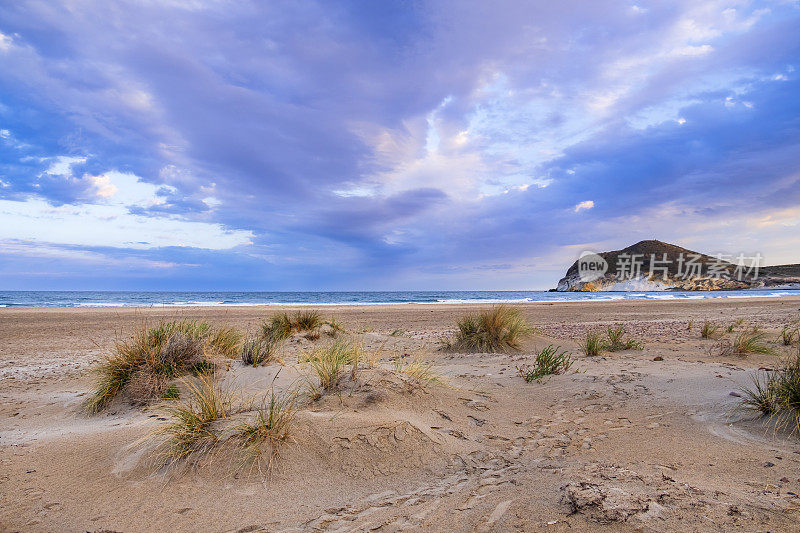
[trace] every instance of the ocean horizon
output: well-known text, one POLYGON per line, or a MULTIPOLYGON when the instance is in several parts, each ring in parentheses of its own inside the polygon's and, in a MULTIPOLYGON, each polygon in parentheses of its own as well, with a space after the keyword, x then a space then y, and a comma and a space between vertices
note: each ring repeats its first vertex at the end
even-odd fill
POLYGON ((765 290, 685 291, 579 292, 553 292, 540 290, 522 291, 263 291, 238 292, 234 291, 0 291, 0 307, 168 307, 191 306, 270 306, 293 305, 387 305, 422 304, 501 303, 550 302, 593 302, 651 300, 677 300, 800 296, 800 290, 788 289, 784 290, 769 289, 765 290))

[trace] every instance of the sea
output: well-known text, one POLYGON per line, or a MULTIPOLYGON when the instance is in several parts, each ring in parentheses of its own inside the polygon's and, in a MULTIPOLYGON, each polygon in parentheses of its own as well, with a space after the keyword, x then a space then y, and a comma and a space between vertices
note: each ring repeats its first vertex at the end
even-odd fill
POLYGON ((0 307, 149 307, 204 306, 354 305, 451 304, 466 303, 577 302, 599 302, 623 300, 681 300, 727 298, 777 297, 800 296, 800 290, 735 290, 723 291, 585 292, 511 291, 368 291, 346 292, 168 292, 132 291, 0 291, 0 307))

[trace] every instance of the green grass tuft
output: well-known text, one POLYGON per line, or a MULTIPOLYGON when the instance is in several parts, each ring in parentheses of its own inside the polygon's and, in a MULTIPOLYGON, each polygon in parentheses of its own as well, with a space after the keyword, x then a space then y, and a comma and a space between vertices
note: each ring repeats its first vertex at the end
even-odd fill
POLYGON ((800 330, 797 326, 791 325, 793 326, 784 326, 780 335, 780 340, 784 346, 790 346, 794 344, 796 340, 800 335, 800 330))
POLYGON ((753 389, 745 389, 741 403, 744 408, 758 411, 763 415, 773 417, 776 421, 776 428, 789 428, 791 432, 800 434, 800 347, 797 354, 785 361, 778 370, 761 374, 756 374, 753 378, 753 389))
POLYGON ((714 324, 706 319, 701 330, 701 338, 708 339, 717 339, 720 337, 719 330, 719 326, 714 324))
POLYGON ((727 356, 734 355, 745 356, 749 354, 758 354, 773 355, 777 352, 765 342, 766 334, 762 332, 757 328, 752 329, 740 332, 734 339, 733 342, 726 341, 719 344, 719 354, 727 356))
POLYGON ((586 356, 599 356, 607 347, 607 343, 600 333, 593 331, 587 331, 585 340, 581 343, 580 348, 586 356))
POLYGON ((606 349, 611 352, 629 350, 633 349, 642 351, 643 347, 639 341, 632 339, 625 339, 626 331, 623 325, 619 325, 615 327, 607 327, 607 337, 608 341, 606 345, 606 349))
MULTIPOLYGON (((288 338, 295 333, 302 332, 308 332, 313 340, 320 337, 317 330, 326 323, 318 311, 298 311, 291 315, 285 312, 275 313, 266 321, 261 325, 261 335, 266 338, 268 337, 283 340, 288 338)), ((339 323, 333 320, 327 323, 331 326, 331 330, 334 337, 342 329, 339 323)))
POLYGON ((544 377, 552 375, 562 374, 569 370, 573 363, 571 355, 566 350, 560 351, 560 347, 550 345, 537 352, 535 362, 533 366, 523 366, 517 367, 520 375, 529 383, 534 381, 541 382, 544 377))

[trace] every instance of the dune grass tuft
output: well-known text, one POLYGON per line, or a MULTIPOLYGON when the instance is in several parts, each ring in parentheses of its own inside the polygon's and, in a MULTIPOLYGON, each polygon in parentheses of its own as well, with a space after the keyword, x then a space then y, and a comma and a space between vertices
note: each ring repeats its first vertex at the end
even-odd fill
POLYGON ((324 322, 322 316, 316 311, 297 311, 293 318, 293 327, 298 331, 311 331, 320 327, 324 322))
POLYGON ((728 341, 724 341, 718 345, 719 354, 727 356, 734 355, 745 356, 749 354, 757 354, 774 355, 776 351, 765 342, 766 334, 762 332, 757 328, 740 332, 732 342, 728 341))
POLYGON ((780 335, 780 339, 781 343, 785 346, 790 346, 794 344, 800 335, 800 327, 794 325, 789 326, 784 326, 782 330, 780 335))
POLYGON ((340 334, 345 332, 345 329, 342 323, 334 317, 327 322, 329 329, 326 333, 332 337, 336 337, 340 334))
POLYGON ((586 356, 599 356, 607 347, 607 343, 601 334, 595 331, 587 331, 585 340, 581 343, 580 348, 586 356))
POLYGON ((800 347, 797 354, 785 361, 778 370, 761 374, 756 374, 753 378, 753 388, 744 390, 741 405, 745 408, 757 411, 763 415, 775 418, 777 428, 789 429, 793 432, 800 434, 800 347))
POLYGON ((96 379, 94 392, 85 403, 86 410, 91 414, 97 413, 104 408, 125 389, 130 390, 132 403, 146 403, 151 400, 163 398, 170 386, 171 381, 183 375, 202 373, 213 369, 214 365, 208 358, 208 352, 230 356, 238 351, 241 335, 233 328, 214 329, 207 322, 189 321, 165 321, 154 327, 142 327, 128 339, 116 343, 95 369, 96 379))
POLYGON ((223 327, 215 331, 210 338, 210 346, 217 352, 222 355, 229 357, 234 357, 239 353, 243 340, 243 336, 241 332, 235 328, 231 327, 223 327))
POLYGON ((296 395, 280 395, 271 390, 268 401, 264 398, 261 407, 257 409, 255 419, 251 422, 244 423, 234 428, 234 437, 239 440, 252 459, 257 461, 267 455, 267 467, 269 468, 281 445, 290 439, 290 429, 296 413, 296 395))
POLYGON ((537 352, 534 365, 517 367, 519 374, 529 383, 534 381, 541 382, 546 376, 562 374, 568 371, 571 367, 573 363, 571 355, 565 350, 561 350, 560 346, 550 345, 537 352))
POLYGON ((282 341, 272 337, 262 337, 260 336, 246 340, 242 345, 240 352, 240 358, 245 365, 254 366, 266 365, 277 360, 277 349, 282 341))
POLYGON ((415 358, 408 362, 404 362, 401 357, 395 358, 395 372, 402 375, 408 379, 412 384, 423 388, 429 385, 443 382, 442 377, 434 371, 433 365, 425 362, 419 358, 415 358))
POLYGON ((630 338, 626 339, 624 338, 627 332, 622 324, 617 326, 607 328, 607 340, 606 349, 611 352, 629 350, 633 349, 642 351, 643 347, 639 341, 630 338))
POLYGON ((191 457, 200 457, 210 451, 220 439, 221 432, 213 426, 216 421, 227 418, 232 411, 232 396, 221 388, 211 373, 199 375, 195 380, 183 380, 187 392, 184 398, 164 409, 171 419, 167 424, 157 430, 155 434, 166 438, 158 447, 159 455, 167 464, 191 457))
POLYGON ((726 327, 726 333, 734 333, 738 327, 740 327, 744 324, 745 320, 743 318, 739 318, 734 322, 730 324, 726 327))
POLYGON ((322 393, 332 392, 339 389, 341 379, 345 374, 346 366, 351 365, 355 374, 358 362, 361 356, 361 349, 351 342, 345 339, 339 339, 329 345, 316 349, 303 360, 309 363, 319 382, 319 388, 322 393))
POLYGON ((481 311, 476 314, 464 316, 457 323, 458 331, 454 339, 445 341, 445 348, 454 351, 483 352, 490 353, 520 351, 522 339, 532 334, 534 330, 529 326, 520 309, 503 305, 499 305, 487 310, 481 311))
POLYGON ((701 338, 708 339, 718 339, 720 336, 719 330, 719 326, 705 319, 703 326, 701 330, 701 338))
POLYGON ((95 414, 107 406, 129 382, 134 371, 141 361, 138 354, 115 347, 114 352, 106 357, 94 370, 96 375, 95 391, 84 404, 88 414, 95 414))
MULTIPOLYGON (((308 332, 313 340, 319 339, 318 329, 326 323, 318 311, 298 311, 291 315, 285 312, 276 313, 271 316, 262 324, 261 329, 262 337, 270 337, 279 340, 283 340, 288 338, 295 333, 304 332, 308 332)), ((334 320, 327 322, 331 328, 334 337, 342 329, 340 324, 334 320)))

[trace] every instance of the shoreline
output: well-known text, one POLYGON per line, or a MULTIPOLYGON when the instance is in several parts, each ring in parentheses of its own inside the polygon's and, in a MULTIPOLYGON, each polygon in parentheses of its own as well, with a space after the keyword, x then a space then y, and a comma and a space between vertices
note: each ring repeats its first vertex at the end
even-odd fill
POLYGON ((723 301, 800 298, 800 290, 792 289, 749 289, 745 291, 687 291, 676 294, 677 291, 622 291, 557 293, 544 291, 536 291, 546 294, 569 294, 576 295, 571 298, 531 299, 458 299, 438 301, 418 301, 334 302, 234 302, 230 303, 212 302, 194 302, 133 304, 125 302, 119 303, 100 302, 45 305, 32 305, 0 304, 0 313, 13 309, 167 309, 194 308, 255 308, 276 309, 284 307, 308 308, 317 306, 326 308, 339 307, 345 308, 382 306, 393 307, 397 306, 478 305, 491 305, 506 304, 510 305, 547 304, 585 304, 627 302, 696 301, 723 301), (733 292, 767 292, 770 294, 741 294, 725 295, 733 292), (589 295, 601 295, 596 298, 589 295), (709 296, 709 292, 716 293, 709 296))

